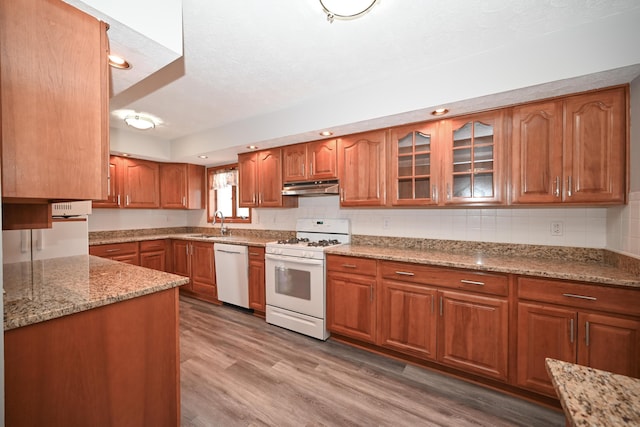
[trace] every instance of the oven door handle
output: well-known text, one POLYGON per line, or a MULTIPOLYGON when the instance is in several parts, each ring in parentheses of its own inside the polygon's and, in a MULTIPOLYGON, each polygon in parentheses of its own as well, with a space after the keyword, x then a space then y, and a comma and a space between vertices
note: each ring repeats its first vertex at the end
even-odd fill
POLYGON ((315 259, 282 256, 271 254, 266 254, 265 259, 269 260, 282 261, 284 262, 305 265, 311 265, 322 266, 324 263, 324 261, 315 259))

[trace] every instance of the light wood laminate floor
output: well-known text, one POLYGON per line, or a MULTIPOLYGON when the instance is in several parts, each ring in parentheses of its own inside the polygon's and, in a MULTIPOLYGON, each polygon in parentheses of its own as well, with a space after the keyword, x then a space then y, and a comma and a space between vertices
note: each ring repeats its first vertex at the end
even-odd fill
POLYGON ((180 311, 182 426, 525 426, 565 426, 562 413, 420 368, 331 341, 323 342, 270 325, 246 312, 230 306, 216 306, 181 296, 180 311))

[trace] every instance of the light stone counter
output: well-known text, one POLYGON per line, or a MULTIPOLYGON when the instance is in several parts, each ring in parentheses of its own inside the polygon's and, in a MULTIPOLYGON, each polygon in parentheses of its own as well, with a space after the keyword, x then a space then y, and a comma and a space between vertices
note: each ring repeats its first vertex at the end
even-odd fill
POLYGON ((640 426, 640 379, 625 376, 553 359, 547 358, 546 363, 547 370, 551 378, 568 421, 573 426, 640 426))
POLYGON ((256 246, 265 247, 267 243, 278 239, 243 235, 222 236, 218 234, 186 233, 179 233, 175 234, 161 234, 139 235, 133 235, 113 237, 106 237, 90 238, 89 246, 97 245, 143 241, 161 239, 173 239, 197 241, 216 243, 226 243, 247 246, 256 246))
POLYGON ((83 255, 38 261, 4 264, 4 331, 102 306, 187 284, 189 278, 87 255, 83 255))
POLYGON ((508 273, 558 279, 589 282, 599 284, 626 287, 634 287, 640 289, 640 276, 631 273, 604 263, 592 262, 581 262, 573 260, 516 256, 508 256, 488 255, 482 251, 471 253, 460 253, 432 250, 427 250, 361 245, 343 245, 336 247, 328 248, 325 253, 422 264, 485 271, 508 273))

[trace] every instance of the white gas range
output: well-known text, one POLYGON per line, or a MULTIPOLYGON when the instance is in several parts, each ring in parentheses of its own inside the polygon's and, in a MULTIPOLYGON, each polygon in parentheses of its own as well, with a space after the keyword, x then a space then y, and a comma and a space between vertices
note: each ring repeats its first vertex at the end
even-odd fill
POLYGON ((323 340, 329 337, 325 322, 326 306, 325 251, 327 247, 350 243, 350 232, 349 219, 299 219, 296 224, 296 237, 288 240, 267 243, 265 259, 266 313, 266 322, 323 340))

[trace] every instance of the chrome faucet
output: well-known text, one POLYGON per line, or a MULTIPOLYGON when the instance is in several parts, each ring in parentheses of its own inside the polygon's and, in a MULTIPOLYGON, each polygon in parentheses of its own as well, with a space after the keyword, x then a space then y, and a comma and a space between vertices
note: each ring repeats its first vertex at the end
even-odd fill
POLYGON ((228 235, 229 230, 225 227, 224 226, 224 219, 225 219, 224 215, 222 211, 219 210, 214 213, 212 227, 216 224, 218 216, 220 218, 221 230, 221 235, 224 236, 228 235))

